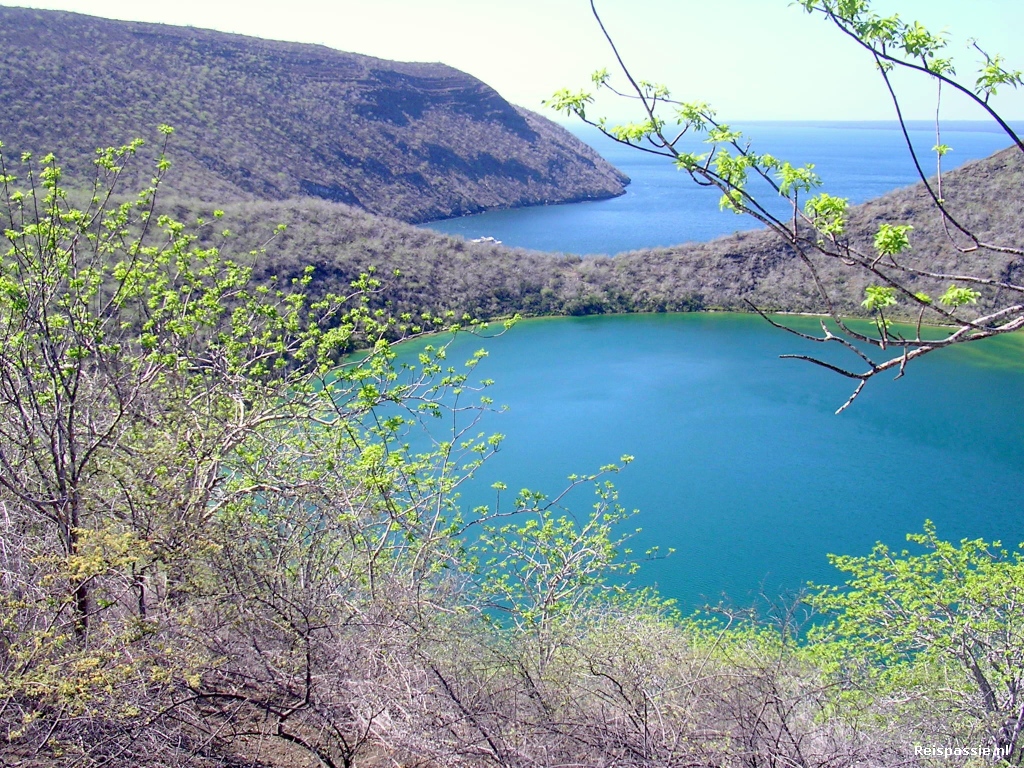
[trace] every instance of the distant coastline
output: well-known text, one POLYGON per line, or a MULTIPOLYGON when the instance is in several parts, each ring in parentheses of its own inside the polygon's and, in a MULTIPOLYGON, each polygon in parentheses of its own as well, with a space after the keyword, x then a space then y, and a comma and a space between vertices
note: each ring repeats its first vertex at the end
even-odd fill
MULTIPOLYGON (((562 122, 564 126, 632 180, 624 195, 563 205, 522 206, 421 224, 426 228, 471 239, 490 235, 510 246, 548 252, 588 255, 614 255, 630 251, 700 242, 759 228, 754 220, 719 211, 717 191, 698 187, 668 160, 619 145, 589 126, 562 122)), ((799 163, 814 163, 829 192, 849 198, 854 205, 919 181, 897 123, 881 121, 748 121, 735 121, 735 127, 746 132, 756 148, 799 163)), ((1009 144, 994 123, 981 121, 951 121, 943 124, 942 141, 954 148, 945 160, 948 171, 970 160, 986 157, 1009 144)), ((929 172, 933 168, 934 124, 927 121, 909 121, 908 128, 922 158, 927 158, 929 172)), ((705 151, 699 140, 690 149, 705 151)))

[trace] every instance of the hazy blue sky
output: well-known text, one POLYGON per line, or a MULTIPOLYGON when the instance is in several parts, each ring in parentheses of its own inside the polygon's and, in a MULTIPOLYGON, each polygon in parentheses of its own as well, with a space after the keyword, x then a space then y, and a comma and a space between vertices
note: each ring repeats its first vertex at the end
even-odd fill
MULTIPOLYGON (((105 17, 204 27, 274 39, 324 44, 337 49, 402 60, 444 62, 481 78, 512 102, 540 111, 540 102, 559 87, 584 87, 592 71, 615 63, 590 13, 588 0, 308 0, 229 2, 222 0, 179 0, 145 3, 134 0, 31 0, 23 5, 81 12, 105 17)), ((599 0, 599 9, 633 71, 639 78, 668 83, 676 97, 710 101, 723 119, 889 119, 892 107, 870 60, 854 44, 817 17, 811 17, 785 0, 599 0)), ((962 74, 969 74, 981 56, 966 47, 968 37, 977 37, 990 51, 1004 53, 1012 66, 1024 69, 1019 42, 1024 23, 1024 3, 1019 0, 875 0, 877 10, 919 20, 935 30, 949 29, 962 74)), ((902 84, 911 118, 930 118, 934 113, 934 86, 917 79, 902 84)), ((1000 95, 996 104, 1009 118, 1024 119, 1024 93, 1000 95)), ((970 119, 982 117, 950 96, 944 116, 970 119)))

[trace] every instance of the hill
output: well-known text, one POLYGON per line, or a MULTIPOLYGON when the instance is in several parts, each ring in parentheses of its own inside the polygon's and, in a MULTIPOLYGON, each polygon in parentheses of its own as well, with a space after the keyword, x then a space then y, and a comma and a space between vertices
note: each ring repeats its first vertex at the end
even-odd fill
MULTIPOLYGON (((460 493, 502 441, 474 418, 492 402, 474 370, 482 351, 460 366, 442 339, 399 368, 382 338, 388 318, 355 298, 346 311, 248 284, 248 272, 194 241, 191 226, 154 233, 146 193, 138 207, 111 199, 99 217, 16 191, 4 173, 5 245, 0 281, 0 745, 3 765, 123 768, 481 766, 918 766, 912 750, 942 732, 958 743, 998 744, 1005 723, 1022 723, 1018 700, 990 693, 1021 690, 1023 563, 982 540, 941 541, 931 523, 911 539, 920 555, 876 546, 869 557, 837 557, 846 586, 814 589, 805 604, 822 631, 803 644, 801 603, 763 625, 725 602, 700 616, 684 617, 654 593, 622 590, 632 564, 621 531, 630 518, 609 479, 631 458, 576 476, 552 496, 491 484, 493 503, 470 508, 460 493), (571 514, 587 486, 590 511, 571 514), (337 358, 357 343, 366 355, 337 358), (897 620, 917 611, 917 625, 897 620)), ((280 218, 291 224, 257 268, 295 271, 313 263, 322 289, 362 263, 405 270, 377 297, 393 307, 462 304, 480 314, 547 301, 570 312, 600 311, 653 296, 653 258, 584 260, 463 243, 327 201, 239 202, 213 224, 196 223, 204 240, 242 244, 280 218)), ((724 264, 733 264, 737 293, 769 289, 792 257, 763 258, 752 236, 707 245, 706 287, 726 300, 724 264)), ((946 182, 988 197, 1020 179, 998 156, 946 182)), ((664 260, 680 277, 701 264, 692 248, 664 260)), ((914 216, 914 189, 888 199, 884 211, 914 216)), ((1008 208, 998 202, 978 210, 1002 233, 1008 208)), ((166 199, 163 206, 193 216, 195 201, 166 199)), ((871 207, 858 210, 857 226, 868 226, 871 207)))
MULTIPOLYGON (((795 312, 824 312, 826 307, 811 283, 809 272, 792 250, 771 233, 763 230, 736 234, 706 243, 622 254, 611 260, 595 260, 582 266, 590 281, 614 293, 628 288, 632 293, 662 297, 694 296, 702 306, 743 309, 748 301, 765 309, 795 312)), ((973 274, 1019 283, 1024 264, 1019 256, 987 249, 959 250, 970 244, 940 217, 922 183, 891 192, 851 209, 847 232, 850 244, 871 253, 875 234, 882 222, 912 224, 911 248, 903 260, 911 267, 950 274, 973 274)), ((1024 184, 1024 164, 1021 153, 1013 147, 943 174, 942 191, 948 206, 963 225, 987 242, 1012 247, 1024 240, 1019 211, 1021 189, 1024 184)), ((838 262, 814 255, 815 268, 834 292, 838 312, 848 315, 863 314, 864 287, 877 281, 838 262)), ((939 295, 948 286, 923 278, 911 282, 915 289, 939 295)), ((979 299, 978 310, 987 311, 1008 299, 999 292, 994 292, 979 299)))
MULTIPOLYGON (((531 315, 749 308, 747 301, 768 310, 810 312, 825 310, 800 259, 768 231, 747 232, 709 242, 585 259, 466 242, 402 224, 493 208, 600 197, 621 193, 625 177, 562 128, 539 116, 512 106, 482 82, 443 65, 388 62, 314 46, 268 41, 198 29, 111 21, 76 14, 0 7, 0 134, 10 158, 23 151, 56 151, 73 178, 90 169, 95 146, 122 143, 162 121, 176 126, 163 205, 186 222, 225 207, 240 250, 261 244, 277 222, 289 225, 258 266, 260 276, 294 276, 311 263, 316 269, 315 291, 342 288, 371 265, 387 282, 377 301, 394 311, 454 310, 485 318, 520 313, 531 315)), ((936 271, 982 273, 1015 280, 1024 268, 1017 257, 992 251, 961 253, 952 244, 921 185, 893 192, 852 210, 848 231, 853 242, 869 246, 880 221, 893 217, 914 224, 912 257, 936 271)), ((1016 203, 1024 176, 1019 155, 1005 152, 946 174, 943 193, 981 236, 996 242, 1020 243, 1021 225, 1016 203)), ((833 262, 820 264, 821 276, 836 289, 838 311, 859 315, 867 279, 833 262)), ((123 190, 148 179, 147 162, 123 190)), ((940 292, 944 287, 921 281, 921 291, 940 292)), ((981 310, 1001 299, 991 294, 981 310)))
MULTIPOLYGON (((813 588, 806 598, 765 599, 766 619, 727 603, 687 618, 654 592, 624 589, 638 557, 628 551, 630 517, 610 479, 633 457, 576 476, 551 496, 494 483, 492 503, 470 507, 469 483, 503 441, 474 418, 493 406, 475 367, 483 351, 459 366, 443 342, 425 347, 411 366, 398 366, 382 336, 434 324, 397 313, 449 308, 479 316, 722 308, 820 309, 798 257, 764 232, 593 260, 468 243, 369 212, 302 188, 298 160, 275 156, 309 113, 252 114, 268 83, 202 86, 195 100, 155 88, 182 82, 150 70, 170 50, 222 72, 244 74, 253 62, 241 48, 230 66, 208 52, 190 58, 188 40, 238 41, 152 27, 186 42, 152 46, 132 38, 142 26, 79 25, 75 40, 40 27, 35 41, 0 17, 2 120, 13 130, 0 185, 4 219, 0 297, 0 766, 130 768, 481 767, 590 766, 906 766, 965 763, 1023 764, 1024 561, 981 539, 943 542, 930 522, 900 553, 878 544, 867 557, 837 557, 845 586, 813 588), (102 123, 130 139, 152 104, 181 106, 168 186, 157 210, 186 222, 153 221, 150 192, 121 205, 150 166, 139 161, 116 194, 83 213, 49 167, 33 190, 16 154, 26 148, 58 152, 79 182, 102 123), (261 281, 315 272, 310 292, 351 291, 351 279, 372 266, 385 280, 369 312, 360 294, 345 308, 248 284, 247 252, 261 281), (135 84, 126 68, 99 88, 90 79, 136 55, 152 58, 135 84), (62 45, 79 51, 82 67, 67 65, 62 45), (338 359, 357 344, 368 353, 338 359)), ((847 230, 857 244, 870 239, 880 219, 912 223, 916 263, 933 270, 987 273, 1019 285, 1022 259, 1008 252, 959 250, 918 185, 853 210, 847 230)), ((997 243, 1020 242, 1020 155, 1001 153, 945 176, 942 194, 970 227, 997 243)), ((410 137, 436 116, 449 142, 492 97, 480 88, 457 108, 394 101, 395 89, 367 112, 387 126, 407 118, 410 137)), ((820 267, 843 312, 859 312, 864 283, 830 262, 820 267)), ((381 144, 359 161, 323 162, 324 173, 362 172, 406 158, 381 144)), ((433 167, 440 189, 462 166, 447 154, 433 167)), ((947 430, 963 451, 969 423, 947 430)))
MULTIPOLYGON (((748 301, 769 311, 824 312, 804 264, 769 231, 744 232, 712 241, 598 257, 550 254, 483 243, 473 243, 324 201, 295 200, 282 202, 242 203, 227 207, 226 221, 239 237, 233 248, 254 248, 277 222, 289 227, 271 243, 257 271, 263 276, 296 277, 307 264, 316 267, 313 291, 340 290, 366 268, 375 267, 386 283, 378 301, 396 312, 452 309, 485 318, 514 314, 554 315, 718 309, 749 310, 748 301)), ((894 191, 851 210, 849 230, 852 241, 868 248, 880 221, 893 217, 913 223, 911 259, 945 272, 972 271, 1019 281, 1024 265, 1018 257, 989 251, 964 254, 953 247, 921 184, 894 191)), ((989 241, 1020 242, 1023 233, 1016 200, 1024 179, 1024 167, 1019 152, 1003 151, 989 158, 967 164, 945 175, 943 188, 950 203, 966 213, 963 220, 989 241)), ((831 261, 818 264, 824 278, 836 289, 837 307, 850 316, 865 314, 861 304, 868 279, 831 261)), ((184 220, 204 213, 183 198, 170 205, 172 214, 184 220)), ((920 290, 940 292, 943 287, 921 281, 920 290)), ((994 295, 982 300, 982 310, 1001 297, 994 295)))
POLYGON ((73 13, 0 7, 0 137, 13 153, 60 151, 65 167, 72 173, 88 172, 95 147, 124 144, 138 135, 154 134, 157 124, 171 124, 178 131, 176 166, 168 184, 183 193, 209 201, 280 200, 300 196, 341 202, 406 221, 418 222, 499 208, 603 198, 621 194, 628 179, 567 131, 541 116, 514 106, 481 81, 443 64, 399 63, 308 45, 270 41, 200 29, 107 20, 73 13))

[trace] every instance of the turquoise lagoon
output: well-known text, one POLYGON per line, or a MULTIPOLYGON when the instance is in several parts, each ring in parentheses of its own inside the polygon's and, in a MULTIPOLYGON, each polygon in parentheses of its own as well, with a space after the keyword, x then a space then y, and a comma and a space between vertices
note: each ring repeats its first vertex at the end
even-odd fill
MULTIPOLYGON (((587 473, 628 453, 636 459, 616 480, 623 506, 640 510, 634 522, 644 530, 630 543, 637 554, 655 546, 676 549, 672 557, 645 562, 636 579, 691 607, 723 598, 746 605, 760 592, 772 596, 840 578, 827 561, 827 553, 865 554, 879 540, 897 548, 929 518, 943 537, 1000 539, 1010 548, 1024 540, 1024 338, 1006 338, 932 354, 912 364, 903 379, 874 380, 851 408, 835 415, 852 390, 850 381, 810 364, 777 358, 783 353, 820 351, 754 316, 721 313, 524 320, 503 337, 487 341, 464 335, 453 344, 453 361, 482 346, 490 351, 477 373, 496 382, 491 395, 509 411, 487 416, 482 428, 508 436, 501 449, 463 496, 464 507, 493 501, 492 482, 557 494, 571 473, 587 473)), ((667 161, 618 146, 581 127, 574 130, 634 179, 625 196, 613 200, 488 213, 426 226, 469 237, 493 236, 515 246, 583 254, 607 253, 711 238, 752 226, 750 220, 718 211, 717 192, 699 188, 667 161)), ((878 123, 757 123, 742 126, 758 149, 797 162, 815 162, 827 191, 861 202, 917 180, 897 125, 878 123)), ((1005 136, 980 123, 949 124, 940 139, 954 148, 946 168, 1008 146, 1005 136)), ((925 158, 936 141, 932 125, 911 124, 911 138, 925 158)), ((579 491, 567 501, 567 508, 584 515, 594 499, 579 491)), ((805 317, 788 319, 813 331, 817 321, 805 317)))
MULTIPOLYGON (((676 551, 671 557, 643 562, 635 584, 653 585, 688 608, 722 599, 747 605, 761 592, 771 596, 798 591, 810 581, 826 584, 839 578, 826 559, 828 553, 864 554, 879 540, 897 548, 929 518, 944 538, 997 538, 1011 548, 1024 540, 1021 492, 1024 486, 1024 339, 1017 336, 935 353, 914 363, 901 380, 874 380, 850 409, 834 414, 852 391, 850 381, 804 362, 778 359, 780 354, 809 351, 801 340, 773 328, 756 316, 718 313, 615 316, 526 320, 499 338, 457 337, 448 356, 456 364, 483 346, 489 353, 473 376, 496 380, 489 394, 508 411, 486 414, 479 429, 506 435, 505 442, 462 495, 465 508, 495 500, 490 485, 500 479, 513 491, 526 487, 553 495, 565 488, 567 475, 589 473, 627 453, 636 460, 614 479, 624 507, 640 510, 632 522, 643 529, 629 544, 637 554, 655 546, 676 551)), ((594 500, 588 489, 578 489, 564 503, 569 512, 584 516, 594 500)), ((797 325, 813 331, 812 318, 787 318, 797 325)))

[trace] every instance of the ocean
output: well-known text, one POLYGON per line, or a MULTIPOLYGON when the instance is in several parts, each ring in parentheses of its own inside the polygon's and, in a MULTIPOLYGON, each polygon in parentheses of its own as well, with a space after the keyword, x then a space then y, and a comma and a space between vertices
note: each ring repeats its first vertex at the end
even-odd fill
MULTIPOLYGON (((668 160, 618 144, 586 125, 576 125, 569 128, 633 180, 623 196, 608 200, 497 211, 425 224, 430 229, 467 238, 493 237, 510 246, 561 253, 613 255, 625 251, 707 240, 760 226, 754 219, 719 210, 719 191, 697 186, 684 171, 679 170, 668 160)), ((756 152, 767 152, 795 164, 813 163, 827 193, 848 198, 853 205, 918 181, 903 135, 895 123, 751 122, 734 127, 744 131, 756 152)), ((941 141, 953 148, 944 161, 944 171, 971 160, 983 158, 1011 144, 993 123, 953 122, 943 126, 941 141)), ((934 172, 936 135, 932 123, 912 122, 910 136, 928 172, 934 172)), ((698 152, 700 143, 689 145, 698 152)))

